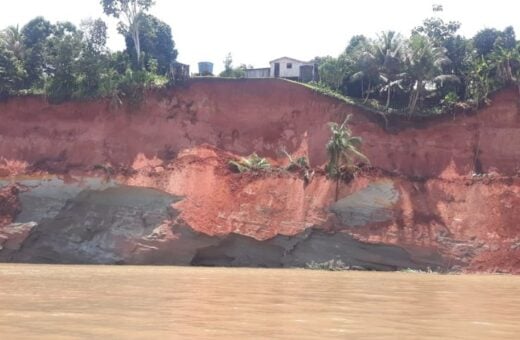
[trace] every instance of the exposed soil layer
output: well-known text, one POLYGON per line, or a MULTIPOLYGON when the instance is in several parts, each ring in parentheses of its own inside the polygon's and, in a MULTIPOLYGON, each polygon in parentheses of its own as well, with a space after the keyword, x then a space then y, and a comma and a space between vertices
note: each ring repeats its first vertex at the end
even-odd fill
POLYGON ((112 108, 108 101, 80 102, 52 105, 36 97, 16 98, 0 105, 0 257, 4 261, 67 263, 139 263, 285 267, 338 259, 350 266, 384 270, 408 268, 520 273, 520 179, 520 117, 518 93, 513 88, 496 94, 491 105, 473 116, 459 115, 426 122, 391 121, 386 129, 381 117, 292 83, 275 80, 199 80, 168 91, 151 93, 139 109, 112 108), (319 170, 326 160, 327 122, 341 120, 347 112, 354 115, 352 130, 364 139, 363 152, 370 158, 372 166, 347 185, 342 183, 339 200, 334 203, 334 184, 319 170), (228 160, 255 152, 270 159, 276 169, 287 164, 282 149, 294 155, 307 155, 316 171, 309 182, 299 174, 275 169, 266 173, 236 174, 229 170, 228 160))

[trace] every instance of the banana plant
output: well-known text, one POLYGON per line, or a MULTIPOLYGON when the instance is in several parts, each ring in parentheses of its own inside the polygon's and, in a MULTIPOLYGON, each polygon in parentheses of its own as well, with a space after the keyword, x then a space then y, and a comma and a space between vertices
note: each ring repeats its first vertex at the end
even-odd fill
POLYGON ((487 102, 490 89, 490 75, 491 71, 494 67, 494 64, 489 60, 482 56, 472 59, 469 63, 469 68, 465 77, 470 81, 467 88, 467 97, 473 99, 475 108, 479 108, 481 104, 487 102))
POLYGON ((512 62, 516 61, 516 62, 520 61, 520 55, 516 49, 511 49, 499 47, 492 52, 491 57, 496 67, 498 77, 506 84, 511 84, 515 80, 514 77, 512 67, 512 62))

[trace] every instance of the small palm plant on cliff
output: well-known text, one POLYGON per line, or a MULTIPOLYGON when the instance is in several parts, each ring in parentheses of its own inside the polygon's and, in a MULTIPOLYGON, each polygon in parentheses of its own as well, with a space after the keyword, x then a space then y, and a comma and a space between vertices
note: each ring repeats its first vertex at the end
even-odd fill
POLYGON ((307 157, 303 156, 299 157, 295 159, 284 149, 282 149, 282 153, 288 158, 289 162, 285 169, 291 172, 297 172, 301 174, 306 184, 308 184, 312 178, 314 173, 310 166, 309 162, 307 157))
POLYGON ((326 167, 328 177, 336 181, 335 198, 336 202, 338 200, 339 190, 339 185, 341 180, 351 179, 359 169, 355 161, 363 161, 368 163, 369 161, 367 157, 359 151, 362 141, 361 137, 353 136, 348 124, 352 117, 350 113, 341 125, 333 122, 329 123, 331 135, 326 147, 327 152, 329 157, 329 161, 326 167))
POLYGON ((259 156, 255 153, 252 153, 248 158, 243 157, 239 160, 234 161, 234 160, 229 161, 229 165, 232 170, 241 173, 253 171, 258 171, 267 170, 271 168, 270 163, 266 159, 259 156))

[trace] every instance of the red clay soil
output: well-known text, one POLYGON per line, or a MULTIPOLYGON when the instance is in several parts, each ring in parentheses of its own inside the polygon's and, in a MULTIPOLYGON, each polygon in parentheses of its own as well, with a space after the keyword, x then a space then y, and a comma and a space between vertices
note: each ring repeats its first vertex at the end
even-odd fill
POLYGON ((388 206, 394 216, 383 222, 369 222, 361 227, 342 225, 329 210, 334 198, 334 183, 319 174, 315 175, 309 184, 305 184, 303 178, 296 174, 274 171, 266 173, 237 174, 230 171, 226 161, 237 157, 209 146, 203 146, 181 152, 176 160, 164 167, 152 165, 139 167, 134 175, 126 179, 126 184, 156 188, 187 198, 173 205, 181 212, 179 218, 197 231, 210 235, 224 235, 236 233, 264 241, 278 235, 294 235, 310 227, 347 232, 359 240, 370 243, 396 245, 421 256, 439 254, 446 259, 446 267, 471 271, 516 272, 520 269, 520 237, 519 232, 520 210, 514 208, 520 205, 520 179, 483 177, 418 181, 405 178, 362 173, 351 183, 342 185, 340 197, 346 197, 362 190, 371 184, 383 181, 392 184, 399 196, 398 201, 388 206))
POLYGON ((303 176, 275 169, 266 173, 250 173, 240 174, 232 172, 227 162, 238 157, 228 152, 224 152, 207 145, 181 152, 176 160, 165 167, 157 167, 152 164, 145 166, 140 162, 137 173, 126 180, 126 184, 137 186, 152 187, 186 198, 174 205, 181 213, 180 218, 197 231, 210 235, 226 235, 230 233, 236 233, 264 241, 277 235, 294 235, 310 227, 325 224, 329 214, 326 207, 332 203, 331 191, 334 185, 323 177, 317 177, 306 186, 303 176))
MULTIPOLYGON (((492 105, 476 114, 442 118, 426 122, 411 123, 406 121, 393 122, 386 132, 380 117, 298 85, 276 80, 194 81, 183 87, 150 94, 140 109, 132 111, 111 107, 108 101, 80 102, 52 105, 37 97, 16 98, 0 105, 0 177, 11 178, 25 174, 46 173, 64 176, 110 176, 123 183, 159 189, 184 198, 173 206, 181 213, 178 218, 195 230, 208 235, 240 234, 265 241, 277 235, 294 235, 309 227, 346 232, 360 240, 372 243, 398 245, 415 254, 441 254, 447 266, 471 271, 520 272, 520 260, 520 183, 517 177, 520 167, 520 123, 519 96, 515 89, 505 90, 494 96, 492 105), (399 199, 389 206, 391 218, 358 226, 345 225, 329 210, 334 198, 334 184, 318 173, 308 184, 297 174, 274 171, 267 174, 237 174, 229 171, 228 160, 255 152, 277 164, 286 162, 280 150, 284 149, 294 155, 308 155, 313 167, 322 167, 326 159, 325 146, 328 136, 327 122, 341 120, 345 113, 353 113, 352 130, 364 138, 363 150, 378 173, 362 175, 341 189, 341 199, 381 181, 389 181, 399 199), (486 172, 486 176, 472 176, 477 169, 486 172)), ((0 216, 15 216, 18 208, 0 195, 0 210, 6 205, 16 208, 0 211, 0 216)), ((2 219, 2 225, 10 223, 10 219, 2 219)))
POLYGON ((428 123, 411 124, 397 133, 387 133, 375 120, 375 116, 334 99, 316 93, 310 89, 283 81, 269 80, 250 80, 222 81, 195 81, 189 85, 162 93, 151 94, 139 110, 128 111, 124 108, 111 108, 109 101, 73 102, 52 106, 39 97, 15 98, 0 106, 0 114, 2 119, 0 152, 6 165, 19 169, 30 164, 34 170, 48 170, 52 172, 65 172, 75 169, 88 170, 94 164, 109 163, 115 165, 128 166, 139 156, 167 158, 186 148, 206 143, 221 149, 244 155, 256 152, 262 155, 277 158, 283 148, 292 153, 307 153, 313 165, 325 163, 326 157, 323 147, 328 137, 327 121, 340 121, 345 113, 354 113, 353 132, 365 138, 364 151, 376 167, 409 176, 428 177, 442 177, 448 168, 451 174, 466 175, 474 170, 477 157, 484 171, 495 170, 504 175, 514 175, 520 170, 520 132, 520 115, 518 111, 518 95, 515 89, 502 91, 493 98, 493 104, 476 115, 469 117, 459 114, 453 120, 449 117, 428 123))

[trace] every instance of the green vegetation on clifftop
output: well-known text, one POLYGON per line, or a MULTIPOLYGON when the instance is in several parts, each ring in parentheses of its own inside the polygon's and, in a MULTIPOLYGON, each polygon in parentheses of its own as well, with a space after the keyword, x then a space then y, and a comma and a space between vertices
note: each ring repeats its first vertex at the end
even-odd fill
POLYGON ((177 54, 170 27, 165 23, 145 12, 152 6, 153 1, 136 1, 137 7, 129 0, 102 0, 101 4, 106 14, 128 20, 119 22, 118 30, 126 39, 126 49, 121 52, 112 52, 106 47, 107 35, 107 25, 102 19, 87 19, 78 27, 69 22, 52 23, 42 17, 36 17, 22 27, 9 26, 0 32, 0 100, 14 95, 33 94, 45 94, 51 103, 59 103, 70 100, 109 97, 116 105, 127 99, 131 103, 138 103, 147 88, 164 86, 169 80, 170 64, 175 61, 177 54))
MULTIPOLYGON (((360 34, 352 37, 339 57, 315 57, 314 62, 319 68, 319 81, 304 85, 318 92, 384 115, 390 114, 410 116, 434 115, 478 108, 488 103, 489 93, 510 85, 520 85, 520 44, 511 25, 502 30, 485 28, 469 39, 459 34, 460 22, 442 20, 442 6, 434 4, 434 16, 426 19, 406 37, 394 31, 384 31, 373 39, 360 34)), ((172 82, 170 67, 177 55, 170 26, 146 12, 154 5, 154 0, 99 0, 104 13, 119 20, 118 30, 125 38, 126 50, 112 53, 106 46, 108 25, 101 19, 87 19, 78 27, 69 22, 52 23, 42 17, 36 17, 23 26, 10 26, 0 31, 0 100, 16 95, 43 94, 53 103, 82 99, 108 97, 115 106, 125 101, 137 105, 143 98, 146 89, 166 86, 172 82)), ((229 53, 224 60, 224 70, 219 76, 230 78, 244 78, 247 65, 234 66, 232 57, 229 53)))
POLYGON ((491 92, 512 84, 520 84, 520 45, 516 40, 515 32, 511 26, 507 27, 502 31, 489 28, 481 30, 470 40, 457 33, 461 24, 455 21, 446 22, 441 18, 442 6, 436 5, 434 8, 435 16, 427 19, 420 25, 414 28, 407 39, 395 31, 382 32, 374 40, 361 35, 353 36, 342 54, 337 57, 316 57, 314 61, 319 65, 320 82, 310 85, 316 90, 384 113, 408 115, 428 115, 453 112, 458 109, 477 109, 489 101, 488 97, 491 92))

